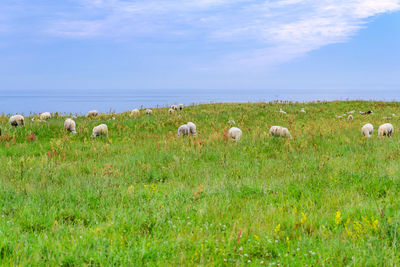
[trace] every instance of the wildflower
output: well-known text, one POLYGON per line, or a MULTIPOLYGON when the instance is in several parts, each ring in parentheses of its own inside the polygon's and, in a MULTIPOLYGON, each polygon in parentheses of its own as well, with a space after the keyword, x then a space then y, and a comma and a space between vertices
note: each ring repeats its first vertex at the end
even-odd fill
POLYGON ((275 233, 278 233, 280 230, 280 226, 282 225, 278 224, 274 230, 275 233))
POLYGON ((304 224, 307 220, 307 217, 305 213, 301 212, 302 217, 300 221, 302 223, 300 224, 304 224))
POLYGON ((374 220, 372 224, 372 228, 376 231, 379 229, 379 224, 378 220, 374 220))
POLYGON ((248 257, 248 254, 244 254, 245 257, 248 257))
POLYGON ((335 223, 336 225, 340 224, 341 220, 341 213, 342 212, 338 211, 336 213, 335 219, 335 223))

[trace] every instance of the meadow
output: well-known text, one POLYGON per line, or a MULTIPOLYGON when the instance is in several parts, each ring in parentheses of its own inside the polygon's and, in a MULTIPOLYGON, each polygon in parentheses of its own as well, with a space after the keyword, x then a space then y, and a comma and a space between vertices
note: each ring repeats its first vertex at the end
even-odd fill
POLYGON ((400 146, 399 117, 382 119, 399 113, 400 103, 391 102, 344 101, 343 102, 214 104, 189 106, 169 116, 167 109, 153 109, 153 114, 130 117, 128 113, 100 115, 94 118, 79 117, 75 119, 78 133, 74 135, 63 130, 63 122, 68 116, 57 114, 46 122, 31 121, 32 115, 27 117, 24 127, 12 128, 8 123, 8 115, 0 116, 1 135, 0 140, 0 265, 43 266, 190 266, 197 265, 226 266, 259 265, 276 266, 340 266, 399 266, 400 252, 398 235, 400 215, 400 146), (197 137, 176 138, 177 128, 190 120, 197 125, 197 137), (273 124, 288 127, 294 139, 271 138, 268 131, 273 124), (92 127, 105 122, 109 129, 109 138, 90 139, 92 127), (228 139, 229 120, 234 120, 244 134, 238 143, 228 139), (392 138, 377 138, 378 125, 391 121, 395 128, 392 138), (361 126, 369 122, 375 126, 373 137, 368 139, 361 136, 361 126), (355 109, 354 120, 338 119, 336 116, 355 109), (359 111, 374 110, 374 115, 358 115, 359 111), (279 114, 281 107, 288 115, 279 114), (299 112, 303 106, 307 113, 299 112))

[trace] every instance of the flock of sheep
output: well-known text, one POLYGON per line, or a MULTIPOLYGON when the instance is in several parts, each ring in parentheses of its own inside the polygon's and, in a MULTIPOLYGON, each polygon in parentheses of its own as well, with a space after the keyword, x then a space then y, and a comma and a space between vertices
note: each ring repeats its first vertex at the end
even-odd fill
MULTIPOLYGON (((196 126, 193 122, 189 122, 186 124, 182 125, 178 128, 178 132, 177 136, 181 136, 196 135, 196 126)), ((269 132, 270 136, 277 137, 288 138, 293 139, 288 129, 280 126, 272 126, 269 132)), ((390 138, 394 131, 393 125, 389 123, 385 123, 378 128, 378 136, 382 137, 386 136, 390 138)), ((108 128, 106 124, 101 124, 93 128, 91 138, 94 138, 100 136, 104 136, 108 137, 108 128)), ((231 127, 228 132, 228 136, 236 141, 239 141, 242 135, 242 130, 236 127, 231 127)), ((64 129, 76 135, 76 124, 74 120, 69 118, 64 121, 64 129)), ((24 117, 21 115, 15 115, 10 118, 9 123, 13 126, 17 127, 18 126, 24 125, 24 117)), ((368 123, 361 128, 361 133, 366 137, 371 137, 373 133, 374 128, 372 124, 368 123)), ((172 105, 168 112, 171 114, 178 110, 183 110, 183 104, 178 105, 172 105)), ((39 115, 40 120, 46 120, 52 117, 49 112, 44 112, 39 115)), ((96 117, 100 113, 96 110, 92 110, 87 113, 87 117, 96 117)), ((135 116, 140 114, 140 109, 135 109, 131 111, 131 116, 135 116)), ((151 109, 146 109, 145 113, 149 115, 153 113, 151 109)), ((360 114, 369 114, 373 113, 372 111, 362 112, 360 110, 360 114)), ((350 114, 347 119, 351 121, 354 117, 350 114)), ((280 108, 280 114, 288 114, 281 109, 280 108)), ((235 124, 231 119, 228 123, 235 124)), ((304 107, 301 112, 305 113, 304 107)), ((340 118, 346 115, 346 114, 338 117, 340 118)), ((353 111, 348 113, 354 113, 353 111)))

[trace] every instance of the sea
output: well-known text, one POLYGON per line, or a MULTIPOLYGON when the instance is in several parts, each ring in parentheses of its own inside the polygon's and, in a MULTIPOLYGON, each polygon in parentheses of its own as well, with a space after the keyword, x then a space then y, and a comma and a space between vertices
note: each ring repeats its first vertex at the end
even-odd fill
POLYGON ((163 90, 158 90, 13 90, 0 90, 0 114, 22 114, 26 115, 44 112, 56 112, 68 114, 85 114, 90 110, 95 109, 101 112, 122 112, 137 108, 156 108, 167 107, 173 104, 179 104, 190 105, 216 103, 239 102, 243 103, 252 102, 288 101, 297 102, 325 101, 346 100, 389 101, 400 101, 400 90, 391 91, 379 90, 370 91, 360 90, 256 90, 211 90, 207 89, 203 90, 189 90, 180 89, 175 90, 167 89, 163 90))

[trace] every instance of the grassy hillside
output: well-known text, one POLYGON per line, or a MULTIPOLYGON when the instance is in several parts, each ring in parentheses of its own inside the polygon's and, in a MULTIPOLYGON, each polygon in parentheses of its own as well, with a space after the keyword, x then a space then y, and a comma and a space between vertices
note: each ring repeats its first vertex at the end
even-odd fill
POLYGON ((319 265, 398 265, 400 252, 398 240, 400 197, 400 137, 398 131, 399 119, 395 117, 389 121, 394 125, 395 133, 391 139, 378 139, 377 127, 389 120, 383 118, 399 112, 400 103, 356 102, 330 102, 301 104, 223 104, 191 106, 170 116, 165 109, 153 110, 153 115, 131 117, 127 114, 102 115, 93 119, 82 117, 76 119, 78 134, 74 135, 63 131, 64 116, 53 117, 45 123, 26 119, 26 125, 15 129, 8 126, 8 117, 0 116, 0 126, 3 134, 0 138, 0 265, 126 265, 278 265, 282 266, 319 265), (192 120, 198 127, 197 137, 176 138, 177 127, 192 120), (273 124, 289 127, 293 140, 269 137, 269 129, 273 124), (228 122, 231 118, 244 133, 239 143, 227 139, 228 122), (109 128, 109 138, 90 139, 92 127, 105 122, 109 128), (347 111, 374 110, 374 115, 360 115, 355 112, 353 121, 336 118, 347 111), (373 138, 363 138, 359 129, 367 122, 373 123, 375 129, 373 138), (281 107, 288 115, 278 114, 281 107), (299 112, 303 106, 308 113, 299 112))

